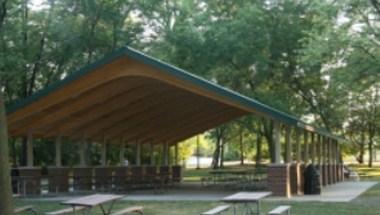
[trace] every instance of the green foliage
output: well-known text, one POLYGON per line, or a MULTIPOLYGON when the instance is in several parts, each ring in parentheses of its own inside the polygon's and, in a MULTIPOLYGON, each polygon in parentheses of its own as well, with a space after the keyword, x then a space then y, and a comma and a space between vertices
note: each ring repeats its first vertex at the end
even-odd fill
MULTIPOLYGON (((360 132, 364 131, 366 139, 372 143, 379 138, 379 99, 375 94, 379 88, 380 70, 380 38, 378 1, 343 0, 335 1, 324 0, 320 1, 306 0, 237 1, 171 0, 164 1, 152 0, 137 1, 129 0, 88 0, 46 1, 44 7, 38 9, 31 7, 31 1, 23 0, 7 1, 6 13, 0 12, 0 79, 7 103, 30 95, 39 89, 65 77, 73 71, 124 45, 131 45, 161 59, 283 111, 304 119, 313 124, 357 140, 360 132)), ((201 155, 232 159, 244 157, 251 159, 256 155, 257 141, 264 137, 259 148, 268 159, 272 151, 271 122, 249 116, 243 119, 226 124, 209 132, 207 138, 201 137, 201 155), (243 132, 243 145, 239 138, 243 132)), ((38 164, 50 164, 53 160, 54 149, 50 141, 37 141, 38 164)), ((180 160, 194 153, 194 138, 180 144, 180 160)), ((118 159, 117 147, 109 147, 110 163, 116 163, 118 159)), ((70 165, 76 164, 78 157, 66 152, 63 161, 70 165)), ((24 149, 18 139, 12 147, 15 156, 24 149)), ((99 154, 99 148, 94 146, 92 159, 96 164, 99 154)), ((353 153, 358 150, 355 143, 347 152, 353 153)), ((133 160, 134 153, 131 147, 126 154, 133 160)), ((75 145, 68 144, 66 151, 75 150, 75 145)), ((160 160, 160 154, 156 152, 156 159, 160 160)))

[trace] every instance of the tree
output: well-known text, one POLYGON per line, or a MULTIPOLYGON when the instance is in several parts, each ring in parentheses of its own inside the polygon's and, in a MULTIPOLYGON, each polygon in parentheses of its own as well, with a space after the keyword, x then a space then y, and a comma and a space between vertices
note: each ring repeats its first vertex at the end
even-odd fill
POLYGON ((4 102, 2 95, 0 93, 0 191, 1 189, 0 196, 0 214, 9 215, 13 214, 13 202, 11 186, 10 167, 9 157, 8 142, 8 135, 6 117, 6 113, 5 109, 4 102))

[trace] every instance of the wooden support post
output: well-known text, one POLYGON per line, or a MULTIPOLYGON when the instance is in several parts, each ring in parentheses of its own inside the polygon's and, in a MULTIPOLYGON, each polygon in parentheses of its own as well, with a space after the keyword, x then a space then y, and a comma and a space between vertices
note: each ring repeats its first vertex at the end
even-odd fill
POLYGON ((331 143, 330 138, 327 138, 327 166, 328 164, 327 171, 327 177, 328 175, 327 180, 328 178, 327 183, 327 184, 331 184, 332 180, 331 179, 331 143))
POLYGON ((315 164, 316 148, 316 142, 315 133, 311 133, 311 161, 313 165, 315 164))
POLYGON ((196 165, 196 169, 200 169, 200 140, 199 135, 197 135, 196 140, 196 158, 197 160, 196 163, 197 161, 196 165))
POLYGON ((33 167, 34 165, 34 151, 33 136, 30 132, 27 137, 27 166, 29 167, 33 167))
POLYGON ((103 141, 103 143, 101 145, 101 164, 102 166, 106 166, 107 164, 107 140, 104 136, 103 141))
POLYGON ((154 145, 151 141, 150 146, 149 158, 150 160, 150 165, 153 166, 155 165, 154 150, 154 145))
POLYGON ((62 136, 60 135, 56 137, 55 142, 55 163, 57 167, 61 167, 62 165, 62 152, 61 150, 62 146, 61 148, 62 142, 62 136))
POLYGON ((175 165, 179 165, 179 150, 178 143, 176 143, 174 147, 175 147, 174 151, 175 157, 175 165))
POLYGON ((304 160, 305 164, 308 164, 309 162, 309 150, 308 135, 308 131, 305 130, 304 133, 304 160))
POLYGON ((291 163, 292 161, 292 150, 291 133, 291 128, 290 126, 286 126, 286 131, 284 132, 286 132, 285 136, 286 150, 285 162, 287 163, 291 163))
POLYGON ((80 164, 78 165, 82 166, 86 166, 86 148, 87 144, 85 139, 83 138, 82 142, 79 144, 79 148, 78 152, 79 150, 80 164))
POLYGON ((327 138, 325 137, 323 137, 322 142, 322 179, 323 185, 327 185, 327 170, 326 172, 327 166, 327 138))
POLYGON ((125 165, 125 155, 126 143, 125 145, 124 140, 122 137, 120 145, 119 157, 119 161, 120 165, 121 166, 125 165))
POLYGON ((321 144, 322 139, 320 134, 317 134, 317 146, 316 144, 317 148, 317 162, 319 166, 320 169, 322 162, 322 158, 320 157, 322 157, 321 153, 322 151, 321 147, 322 149, 322 142, 321 144))
POLYGON ((169 164, 169 146, 167 142, 165 142, 163 146, 163 164, 164 166, 168 166, 169 164))
POLYGON ((136 146, 135 151, 136 155, 135 153, 136 160, 135 161, 135 165, 140 166, 141 164, 141 144, 139 144, 136 140, 136 146))
POLYGON ((298 128, 296 128, 295 132, 296 138, 295 136, 296 148, 296 159, 297 163, 300 163, 301 161, 301 151, 300 136, 300 132, 298 128))
POLYGON ((274 122, 273 125, 273 134, 274 152, 275 156, 274 163, 279 164, 281 163, 281 146, 280 137, 281 133, 280 128, 280 123, 278 122, 274 122))

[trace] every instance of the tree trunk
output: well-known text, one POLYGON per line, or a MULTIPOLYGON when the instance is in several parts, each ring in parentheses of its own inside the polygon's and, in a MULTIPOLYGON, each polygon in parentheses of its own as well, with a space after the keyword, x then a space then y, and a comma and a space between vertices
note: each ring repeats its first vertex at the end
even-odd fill
POLYGON ((270 119, 269 121, 263 121, 264 135, 267 141, 268 145, 268 147, 270 158, 271 163, 274 163, 275 161, 275 154, 273 140, 273 123, 270 119))
POLYGON ((3 98, 0 94, 0 214, 5 215, 9 215, 13 214, 13 202, 11 186, 10 170, 9 161, 8 139, 8 135, 5 108, 3 98))
POLYGON ((365 139, 365 133, 364 130, 361 134, 361 141, 359 143, 359 155, 357 156, 357 160, 359 164, 363 164, 364 160, 364 156, 365 150, 364 151, 365 139))
POLYGON ((220 149, 220 139, 221 138, 217 137, 215 150, 213 156, 212 164, 211 165, 212 169, 217 169, 219 166, 220 149))
POLYGON ((240 165, 244 165, 244 142, 243 144, 244 140, 243 133, 242 129, 240 129, 240 140, 239 138, 240 142, 240 165))
POLYGON ((373 165, 373 141, 371 140, 369 140, 369 156, 368 167, 372 167, 373 165))
POLYGON ((3 24, 5 20, 7 13, 7 0, 4 0, 0 1, 0 31, 2 30, 3 24))

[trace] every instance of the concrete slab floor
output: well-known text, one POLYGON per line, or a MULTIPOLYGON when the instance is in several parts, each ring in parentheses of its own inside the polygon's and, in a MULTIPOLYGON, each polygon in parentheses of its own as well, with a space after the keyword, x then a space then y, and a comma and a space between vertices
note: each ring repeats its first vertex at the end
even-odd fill
MULTIPOLYGON (((284 197, 271 197, 264 199, 267 201, 294 201, 305 202, 309 201, 318 202, 350 202, 379 182, 373 182, 364 181, 360 182, 344 182, 324 187, 321 195, 316 195, 294 196, 289 199, 284 197)), ((226 191, 210 189, 206 189, 179 189, 170 190, 161 194, 155 194, 150 191, 126 193, 126 197, 122 200, 129 201, 218 201, 225 197, 239 191, 226 191)), ((45 201, 63 201, 81 196, 86 194, 81 195, 57 196, 30 198, 30 200, 45 201)))
POLYGON ((290 199, 278 197, 274 197, 268 198, 268 200, 279 201, 294 201, 305 202, 309 201, 320 202, 349 202, 360 196, 363 193, 379 182, 363 181, 357 182, 344 182, 331 185, 324 187, 321 195, 312 195, 296 196, 292 196, 290 199))

